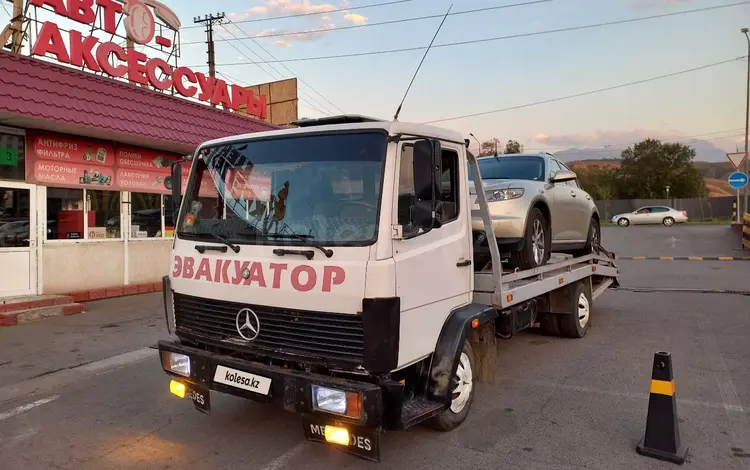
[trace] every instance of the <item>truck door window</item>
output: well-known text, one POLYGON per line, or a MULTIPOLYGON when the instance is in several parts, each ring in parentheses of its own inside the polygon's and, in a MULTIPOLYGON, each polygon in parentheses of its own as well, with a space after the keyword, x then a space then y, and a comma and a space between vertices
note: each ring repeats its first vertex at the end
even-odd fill
POLYGON ((454 150, 448 149, 442 149, 442 165, 441 188, 440 200, 442 205, 441 223, 445 224, 457 219, 460 211, 459 198, 459 181, 458 154, 454 150))
MULTIPOLYGON (((403 227, 404 236, 415 236, 418 230, 413 224, 415 200, 413 165, 413 147, 410 143, 402 146, 399 176, 398 197, 398 224, 403 227)), ((456 151, 449 149, 442 149, 442 163, 443 171, 441 177, 441 187, 439 198, 442 204, 442 211, 439 215, 442 225, 458 219, 459 211, 459 180, 458 155, 456 151)))

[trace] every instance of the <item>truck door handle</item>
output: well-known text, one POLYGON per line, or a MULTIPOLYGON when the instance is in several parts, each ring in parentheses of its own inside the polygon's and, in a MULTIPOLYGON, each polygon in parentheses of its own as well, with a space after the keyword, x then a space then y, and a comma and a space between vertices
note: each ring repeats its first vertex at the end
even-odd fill
POLYGON ((573 191, 571 191, 570 193, 572 197, 575 197, 573 198, 577 197, 577 194, 573 191))
POLYGON ((457 268, 458 267, 466 267, 471 265, 473 261, 469 260, 463 260, 456 263, 457 268))

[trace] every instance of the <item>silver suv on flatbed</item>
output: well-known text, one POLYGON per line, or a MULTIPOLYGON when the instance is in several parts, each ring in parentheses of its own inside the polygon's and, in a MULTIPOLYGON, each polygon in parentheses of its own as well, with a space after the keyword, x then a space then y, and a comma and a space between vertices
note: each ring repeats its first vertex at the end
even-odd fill
MULTIPOLYGON (((594 252, 600 241, 600 220, 598 210, 591 197, 582 187, 575 173, 552 154, 543 152, 481 157, 477 159, 487 198, 493 230, 501 251, 509 256, 510 266, 525 269, 535 268, 546 263, 551 252, 568 253, 576 256, 594 252)), ((475 234, 475 245, 481 247, 486 244, 481 217, 474 215, 472 219, 472 227, 475 234)), ((489 253, 477 247, 475 258, 479 264, 489 262, 489 253)), ((472 181, 469 194, 474 198, 473 210, 477 211, 476 192, 472 181)))

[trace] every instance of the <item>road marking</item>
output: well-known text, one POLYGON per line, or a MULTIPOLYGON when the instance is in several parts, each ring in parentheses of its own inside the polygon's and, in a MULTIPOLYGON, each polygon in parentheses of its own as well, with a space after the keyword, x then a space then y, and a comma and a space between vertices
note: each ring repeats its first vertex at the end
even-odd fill
MULTIPOLYGON (((551 381, 532 379, 524 379, 504 378, 503 382, 522 384, 540 387, 557 388, 564 390, 584 393, 588 393, 626 398, 648 400, 649 398, 649 393, 638 393, 591 387, 574 385, 551 381)), ((682 405, 695 406, 720 409, 735 413, 748 413, 750 410, 737 403, 720 403, 681 398, 677 398, 677 403, 682 405)))
POLYGON ((62 370, 20 382, 0 387, 0 404, 30 396, 41 394, 51 390, 55 390, 72 383, 76 382, 132 364, 152 358, 157 358, 158 354, 152 349, 148 347, 132 351, 98 361, 62 370))
POLYGON ((727 426, 733 442, 734 446, 750 449, 750 429, 745 414, 731 413, 737 409, 743 409, 742 403, 736 391, 733 380, 724 360, 724 357, 720 350, 714 334, 710 330, 710 320, 707 320, 704 324, 702 339, 705 352, 710 362, 714 367, 713 374, 722 399, 727 420, 727 426))
POLYGON ((37 407, 51 402, 59 398, 59 395, 54 395, 52 396, 38 400, 34 402, 19 406, 8 411, 0 414, 0 421, 11 418, 31 410, 37 407))
POLYGON ((261 470, 276 470, 286 468, 289 460, 293 458, 302 451, 307 443, 307 441, 302 441, 290 449, 280 456, 266 464, 261 470))
POLYGON ((650 260, 691 261, 750 261, 750 257, 746 256, 742 257, 714 256, 707 257, 695 256, 654 256, 650 257, 644 256, 637 256, 627 257, 618 255, 615 259, 618 260, 650 260))

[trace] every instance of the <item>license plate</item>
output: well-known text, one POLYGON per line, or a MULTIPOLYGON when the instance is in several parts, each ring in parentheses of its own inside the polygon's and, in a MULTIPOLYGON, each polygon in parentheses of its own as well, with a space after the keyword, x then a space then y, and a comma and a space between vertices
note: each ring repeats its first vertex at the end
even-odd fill
POLYGON ((333 421, 326 421, 315 418, 303 418, 302 422, 306 438, 311 441, 328 444, 338 449, 348 453, 371 461, 380 462, 380 449, 379 442, 380 428, 367 428, 350 425, 338 426, 346 428, 349 434, 349 445, 335 444, 327 441, 325 437, 325 425, 334 425, 333 421))
POLYGON ((188 395, 191 399, 196 409, 202 412, 206 413, 210 413, 210 393, 209 389, 197 386, 191 385, 188 391, 188 395))
POLYGON ((217 368, 213 379, 215 383, 226 385, 264 395, 268 396, 271 384, 271 379, 257 375, 219 365, 217 368))

